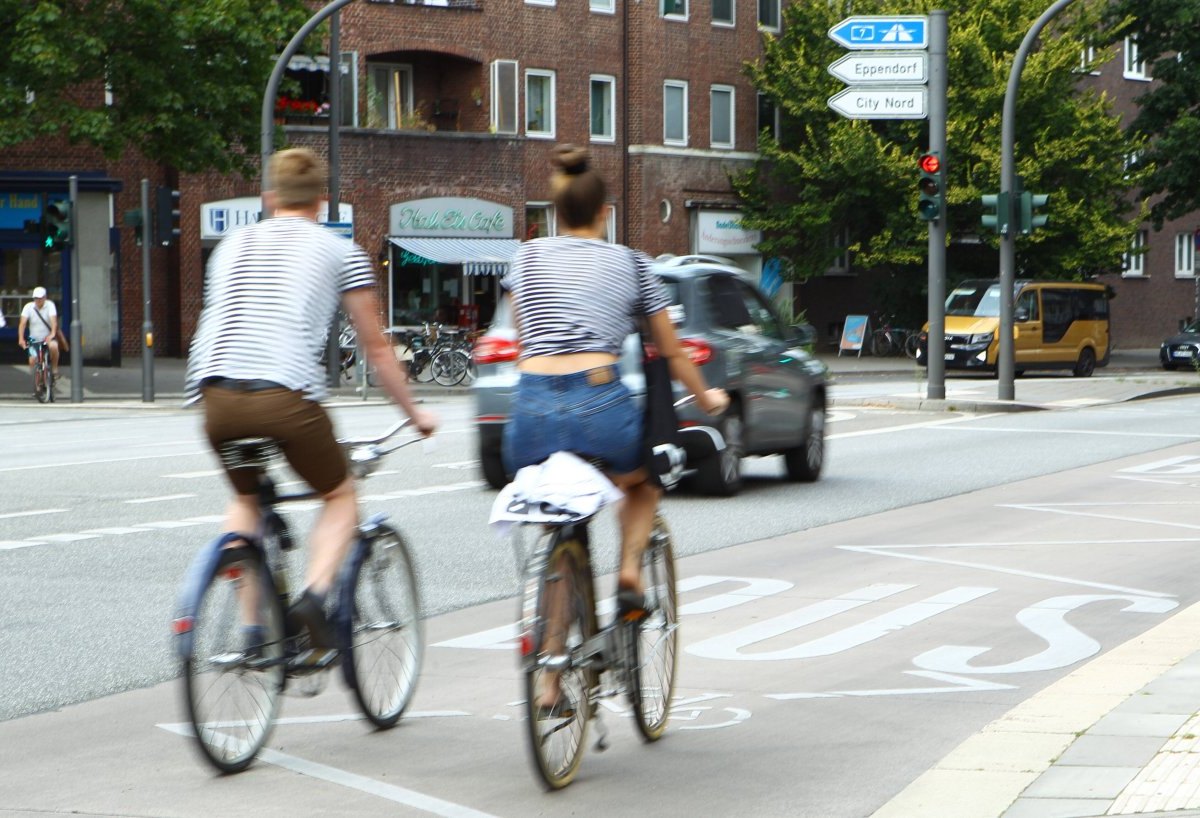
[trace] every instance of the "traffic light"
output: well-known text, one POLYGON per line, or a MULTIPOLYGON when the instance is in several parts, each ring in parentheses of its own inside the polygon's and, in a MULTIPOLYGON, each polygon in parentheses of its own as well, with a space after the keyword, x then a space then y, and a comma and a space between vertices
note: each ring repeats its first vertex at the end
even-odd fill
POLYGON ((1044 214, 1037 214, 1037 210, 1046 206, 1049 198, 1047 194, 1037 194, 1026 191, 1022 191, 1020 195, 1020 211, 1019 226, 1021 235, 1030 235, 1036 229, 1045 226, 1048 220, 1048 216, 1044 214))
POLYGON ((50 251, 60 250, 71 246, 73 241, 73 231, 71 206, 69 201, 48 202, 43 212, 42 229, 42 239, 43 249, 50 251))
POLYGON ((159 185, 156 189, 156 205, 154 226, 155 236, 155 242, 164 247, 169 247, 177 242, 181 232, 180 227, 180 191, 159 185))
POLYGON ((920 171, 918 213, 919 217, 925 221, 937 221, 941 216, 944 208, 943 171, 940 155, 934 151, 921 156, 919 160, 919 167, 920 171))
POLYGON ((995 211, 984 213, 981 220, 983 227, 988 228, 1001 235, 1007 235, 1011 228, 1012 211, 1011 206, 1011 194, 1006 193, 988 194, 982 196, 982 204, 986 211, 995 211))

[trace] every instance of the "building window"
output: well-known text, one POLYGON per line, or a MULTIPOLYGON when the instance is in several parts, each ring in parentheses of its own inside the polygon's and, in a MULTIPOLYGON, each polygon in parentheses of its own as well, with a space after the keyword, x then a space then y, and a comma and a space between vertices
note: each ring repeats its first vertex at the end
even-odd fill
POLYGON ((712 0, 712 21, 714 25, 731 27, 735 25, 735 0, 712 0))
POLYGON ((1183 278, 1192 278, 1196 276, 1195 263, 1195 251, 1197 236, 1190 232, 1175 234, 1175 276, 1183 278))
POLYGON ((826 275, 847 275, 850 271, 849 229, 844 227, 829 239, 830 246, 840 251, 826 271, 826 275))
POLYGON ((616 234, 616 204, 610 204, 607 210, 605 225, 605 231, 604 240, 609 243, 614 243, 617 241, 616 234))
POLYGON ((687 21, 688 17, 688 4, 687 0, 660 0, 660 15, 667 18, 687 21))
POLYGON ((1148 231, 1140 230, 1135 235, 1129 251, 1125 254, 1122 277, 1139 277, 1144 276, 1145 253, 1148 242, 1148 231))
POLYGON ((780 138, 781 111, 778 105, 767 96, 760 92, 757 96, 757 128, 760 144, 764 129, 777 143, 780 138))
POLYGON ((546 6, 555 6, 557 0, 524 0, 525 4, 531 5, 546 6))
POLYGON ((394 65, 371 63, 368 67, 368 85, 367 89, 368 107, 367 128, 398 129, 411 123, 413 116, 413 74, 411 65, 394 65))
POLYGON ((546 237, 555 235, 555 220, 553 206, 548 203, 535 202, 526 204, 525 215, 525 240, 546 237))
POLYGON ((1098 67, 1094 67, 1096 62, 1095 46, 1090 42, 1080 51, 1080 62, 1078 68, 1079 73, 1090 73, 1095 76, 1100 74, 1098 67))
POLYGON ((710 142, 712 148, 733 148, 735 144, 734 126, 735 90, 732 86, 718 85, 712 85, 710 92, 710 142))
POLYGON ((1132 151, 1124 155, 1123 166, 1124 171, 1123 178, 1127 180, 1131 178, 1133 174, 1137 171, 1142 158, 1142 151, 1132 151))
POLYGON ((671 145, 686 146, 688 142, 687 121, 687 97, 688 85, 687 81, 665 80, 663 91, 663 107, 664 129, 663 134, 664 144, 671 145))
POLYGON ((615 0, 589 0, 589 7, 592 12, 597 13, 611 14, 615 13, 615 0))
POLYGON ((780 0, 758 0, 758 21, 760 28, 772 31, 777 31, 781 30, 780 7, 781 9, 780 0))
POLYGON ((1128 79, 1136 79, 1141 80, 1148 79, 1144 63, 1140 58, 1136 38, 1127 36, 1124 41, 1124 67, 1123 76, 1128 79))
POLYGON ((491 127, 496 133, 513 134, 518 133, 518 95, 517 88, 518 62, 509 60, 497 60, 491 64, 491 127))
POLYGON ((554 85, 555 73, 552 71, 532 69, 526 71, 525 90, 525 108, 526 133, 529 136, 551 138, 555 136, 554 85))
POLYGON ((615 77, 603 75, 593 75, 590 79, 590 139, 596 142, 613 142, 615 138, 615 77))

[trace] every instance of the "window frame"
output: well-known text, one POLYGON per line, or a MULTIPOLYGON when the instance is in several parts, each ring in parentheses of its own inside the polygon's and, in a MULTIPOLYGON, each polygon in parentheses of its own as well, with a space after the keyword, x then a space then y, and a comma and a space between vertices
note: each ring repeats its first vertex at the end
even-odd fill
POLYGON ((717 19, 715 11, 715 4, 712 8, 712 25, 716 27, 727 28, 735 28, 737 11, 736 4, 737 0, 728 0, 730 7, 730 15, 728 19, 717 19))
POLYGON ((780 32, 782 29, 782 4, 781 0, 758 0, 757 19, 758 29, 762 31, 775 32, 780 32), (774 23, 770 24, 763 22, 763 10, 768 4, 773 5, 774 17, 774 23))
POLYGON ((604 143, 615 143, 617 126, 616 121, 616 77, 612 75, 600 74, 592 74, 589 78, 589 138, 591 142, 604 143), (595 133, 593 129, 594 123, 594 108, 593 87, 598 84, 605 84, 608 88, 607 114, 611 133, 607 135, 595 133))
POLYGON ((498 59, 491 62, 489 76, 491 85, 490 94, 490 101, 489 124, 494 133, 509 134, 519 134, 521 121, 520 112, 520 70, 519 61, 507 59, 498 59), (511 130, 503 129, 501 120, 503 111, 500 98, 502 93, 500 71, 502 66, 512 66, 512 94, 511 113, 513 126, 511 130))
POLYGON ((731 85, 713 83, 710 87, 710 147, 714 149, 733 150, 736 146, 736 88, 731 85), (729 102, 729 115, 728 120, 729 142, 716 142, 714 130, 717 123, 714 111, 714 99, 717 94, 727 94, 729 102))
POLYGON ((1196 278, 1196 234, 1192 232, 1181 232, 1176 234, 1175 241, 1174 265, 1176 278, 1196 278))
POLYGON ((546 236, 551 237, 557 235, 556 224, 556 214, 553 203, 548 201, 531 201, 525 203, 525 241, 534 238, 529 235, 529 212, 532 210, 541 210, 545 212, 547 229, 546 236))
POLYGON ((524 93, 524 105, 525 115, 523 119, 525 136, 529 138, 544 139, 554 139, 556 130, 556 72, 551 69, 530 68, 525 70, 524 93), (549 112, 544 118, 549 130, 530 130, 529 107, 529 100, 530 80, 534 78, 549 80, 548 85, 549 112))
POLYGON ((688 110, 689 82, 684 80, 665 79, 663 83, 663 104, 662 108, 663 120, 663 144, 668 146, 687 147, 689 135, 688 120, 688 110), (682 91, 682 139, 668 138, 667 94, 667 89, 682 91))
POLYGON ((1131 36, 1124 38, 1123 55, 1123 78, 1134 80, 1149 80, 1146 70, 1145 62, 1139 58, 1139 51, 1136 37, 1131 36))
POLYGON ((411 63, 372 62, 367 63, 368 83, 368 123, 374 114, 371 103, 371 89, 375 87, 375 76, 377 71, 387 71, 388 75, 384 104, 387 115, 386 123, 377 127, 383 130, 399 130, 403 117, 411 117, 415 110, 413 87, 414 83, 414 69, 411 63), (392 98, 398 90, 402 98, 398 101, 392 98), (403 75, 403 80, 399 79, 396 75, 403 75))
POLYGON ((589 0, 589 11, 592 13, 614 15, 616 12, 615 4, 616 0, 589 0))
POLYGON ((763 118, 764 108, 764 101, 771 106, 771 118, 770 127, 772 138, 778 143, 781 137, 782 111, 781 106, 767 95, 761 92, 757 92, 756 103, 756 142, 760 147, 762 143, 761 135, 764 128, 763 118))
POLYGON ((689 0, 659 0, 658 5, 659 16, 665 20, 670 20, 680 22, 687 22, 690 18, 690 9, 689 0), (668 2, 681 3, 684 9, 682 13, 676 12, 666 12, 666 5, 668 2))
POLYGON ((1124 255, 1122 275, 1123 278, 1145 278, 1145 262, 1149 240, 1149 230, 1142 229, 1137 231, 1130 248, 1124 255))

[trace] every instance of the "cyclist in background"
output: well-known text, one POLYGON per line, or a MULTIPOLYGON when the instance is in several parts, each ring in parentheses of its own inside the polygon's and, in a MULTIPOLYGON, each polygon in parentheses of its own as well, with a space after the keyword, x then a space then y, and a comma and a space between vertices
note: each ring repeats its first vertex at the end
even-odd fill
MULTIPOLYGON (((324 506, 312 530, 305 590, 287 612, 290 631, 308 631, 313 651, 310 661, 319 662, 334 649, 334 637, 322 608, 359 522, 355 488, 329 417, 319 402, 325 395, 325 375, 320 359, 339 302, 356 327, 381 386, 425 435, 432 434, 437 424, 434 416, 416 409, 401 367, 384 338, 371 261, 361 247, 315 223, 327 188, 327 165, 308 149, 288 149, 271 156, 265 202, 271 217, 231 233, 215 249, 208 265, 205 301, 189 357, 186 381, 187 403, 204 400, 206 435, 215 452, 227 440, 258 436, 275 438, 293 469, 320 494, 324 506)), ((252 469, 227 470, 235 495, 227 509, 224 532, 252 533, 258 529, 257 483, 252 469)))
POLYGON ((59 361, 60 353, 57 338, 59 321, 55 304, 47 298, 47 290, 40 285, 31 292, 33 300, 25 304, 21 312, 18 329, 18 345, 28 353, 31 376, 35 367, 36 348, 30 346, 29 342, 44 343, 49 350, 53 381, 57 381, 59 376, 59 361))

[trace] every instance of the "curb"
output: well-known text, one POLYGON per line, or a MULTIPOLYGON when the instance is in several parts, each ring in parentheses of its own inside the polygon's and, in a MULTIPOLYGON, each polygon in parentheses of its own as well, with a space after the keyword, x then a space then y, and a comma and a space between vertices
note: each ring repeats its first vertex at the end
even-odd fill
POLYGON ((998 818, 1083 733, 1096 724, 1101 718, 1200 648, 1200 603, 1195 603, 1164 622, 1108 651, 1028 698, 966 740, 872 814, 871 818, 941 818, 950 814, 958 818, 998 818))

